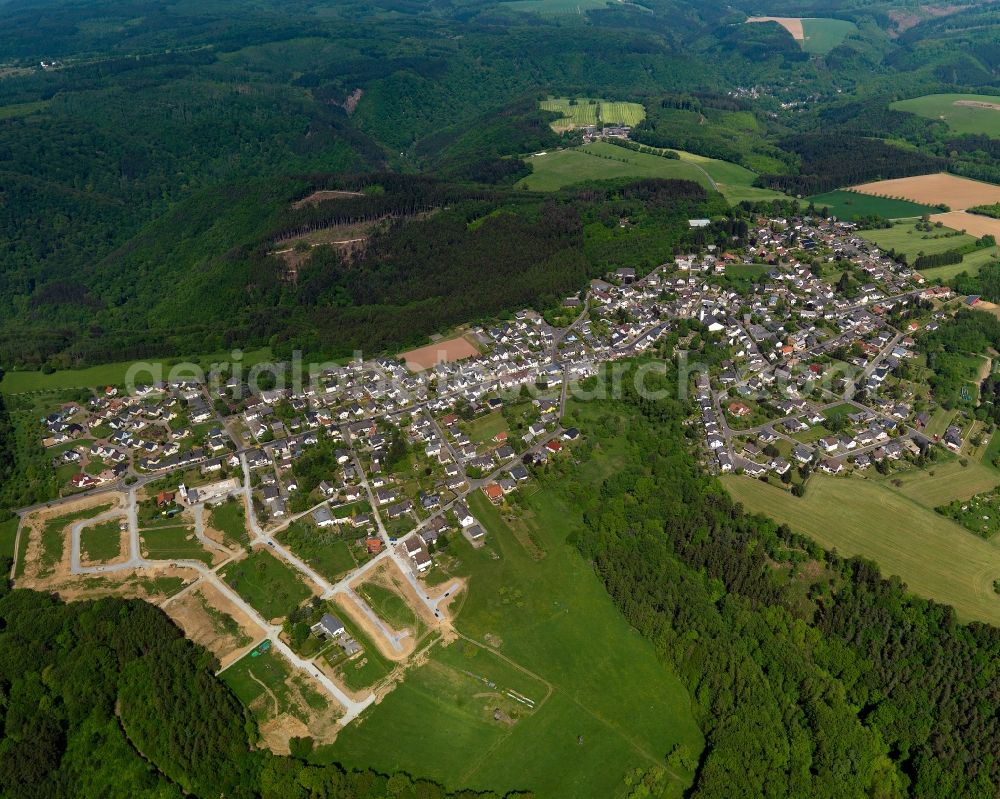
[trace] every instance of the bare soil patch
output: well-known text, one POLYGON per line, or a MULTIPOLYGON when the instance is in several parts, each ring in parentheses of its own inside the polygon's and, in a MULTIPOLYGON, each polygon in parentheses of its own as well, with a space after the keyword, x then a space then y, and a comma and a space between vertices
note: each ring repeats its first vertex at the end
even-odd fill
POLYGON ((157 578, 170 577, 180 578, 186 585, 201 577, 195 570, 172 567, 129 570, 94 575, 60 576, 53 575, 40 580, 23 578, 18 581, 18 586, 53 592, 66 602, 112 596, 142 599, 158 605, 170 597, 163 589, 163 584, 157 582, 157 578))
POLYGON ((358 192, 339 190, 318 190, 304 198, 292 203, 292 207, 297 209, 309 205, 317 204, 321 202, 333 200, 364 196, 362 192, 358 192))
POLYGON ((916 26, 925 20, 947 16, 961 10, 961 6, 944 6, 922 5, 915 10, 905 9, 895 9, 888 11, 888 16, 895 24, 895 29, 890 35, 896 36, 916 26))
POLYGON ((982 101, 966 100, 958 100, 953 103, 956 107, 968 107, 993 110, 1000 110, 1000 104, 982 101))
POLYGON ((286 680, 283 700, 279 700, 269 688, 251 704, 251 708, 267 718, 259 724, 262 742, 267 748, 278 754, 289 754, 289 740, 293 737, 312 737, 318 745, 332 743, 339 728, 338 724, 344 710, 322 688, 301 672, 294 669, 286 680), (320 694, 327 702, 323 708, 312 707, 305 698, 305 691, 320 694), (275 704, 284 706, 285 710, 275 713, 275 704))
POLYGON ((804 40, 804 32, 801 18, 779 17, 767 16, 760 16, 747 18, 747 23, 775 22, 782 26, 792 35, 794 39, 800 41, 804 40))
POLYGON ((186 636, 215 654, 223 669, 239 658, 250 645, 264 633, 250 617, 227 598, 211 583, 203 582, 175 601, 164 604, 163 608, 182 629, 186 636), (229 617, 238 626, 238 632, 227 628, 226 620, 214 617, 210 609, 229 617))
POLYGON ((479 355, 479 350, 473 343, 463 336, 450 339, 436 342, 429 345, 402 353, 400 357, 404 360, 407 368, 414 372, 422 371, 433 367, 440 363, 452 362, 479 355))
POLYGON ((963 211, 954 211, 930 216, 933 222, 940 222, 947 227, 957 230, 965 230, 968 234, 978 237, 986 235, 992 235, 1000 242, 1000 219, 996 219, 963 211))
POLYGON ((953 211, 960 211, 974 206, 992 204, 1000 202, 1000 186, 955 176, 947 173, 932 174, 874 182, 851 187, 853 191, 879 197, 899 198, 926 205, 946 204, 953 211))

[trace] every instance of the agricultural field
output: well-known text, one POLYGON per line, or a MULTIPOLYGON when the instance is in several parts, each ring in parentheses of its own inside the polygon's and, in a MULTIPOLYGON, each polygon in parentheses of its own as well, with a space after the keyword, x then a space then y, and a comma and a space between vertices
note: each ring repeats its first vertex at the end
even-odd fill
POLYGON ((1000 186, 957 176, 949 173, 932 174, 878 181, 851 187, 851 191, 880 198, 898 198, 914 203, 925 203, 929 205, 945 204, 952 211, 960 211, 972 207, 1000 202, 1000 186))
POLYGON ((812 202, 817 209, 827 208, 829 213, 844 219, 851 219, 875 215, 890 219, 919 217, 925 214, 935 214, 940 210, 932 206, 903 200, 867 195, 851 190, 837 190, 806 198, 805 202, 812 202))
POLYGON ((302 581, 296 572, 265 550, 257 549, 246 558, 228 565, 221 573, 226 582, 246 601, 259 611, 265 619, 276 619, 284 616, 311 596, 311 591, 302 581))
POLYGON ((845 20, 826 18, 803 18, 802 23, 804 37, 801 44, 803 50, 814 55, 825 55, 838 46, 849 36, 857 32, 857 28, 853 22, 845 20))
POLYGON ((963 467, 958 457, 943 463, 935 463, 920 469, 915 468, 893 473, 888 476, 878 478, 880 482, 926 508, 931 509, 954 500, 964 500, 982 492, 990 490, 1000 482, 1000 478, 994 469, 971 458, 967 460, 967 465, 963 467))
POLYGON ((606 124, 623 124, 631 127, 645 119, 645 108, 639 103, 616 101, 593 98, 550 98, 540 102, 540 109, 562 114, 562 118, 551 123, 553 130, 560 132, 576 128, 606 124))
POLYGON ((930 119, 944 121, 953 132, 960 134, 981 134, 993 137, 1000 137, 1000 97, 988 95, 966 94, 935 94, 894 102, 889 106, 894 110, 912 113, 930 119))
POLYGON ((932 215, 931 219, 953 229, 961 230, 975 237, 990 235, 996 239, 1000 240, 1000 219, 993 218, 964 211, 951 211, 932 215))
POLYGON ((526 160, 532 167, 532 174, 520 180, 516 185, 539 191, 555 191, 562 187, 586 181, 631 178, 653 178, 684 179, 696 182, 711 190, 711 183, 703 171, 692 163, 629 150, 602 141, 580 147, 550 152, 543 155, 530 156, 526 160))
POLYGON ((829 18, 808 18, 761 16, 748 18, 746 23, 755 23, 774 22, 786 29, 793 38, 800 43, 803 50, 814 55, 824 55, 836 47, 849 35, 857 31, 855 24, 849 21, 829 18))
MULTIPOLYGON (((352 766, 366 764, 384 770, 401 769, 426 774, 452 787, 460 785, 503 792, 530 785, 540 797, 614 796, 627 769, 658 764, 675 743, 685 743, 694 753, 701 748, 700 735, 691 715, 686 690, 655 654, 651 646, 624 622, 591 569, 566 541, 578 513, 547 489, 525 498, 521 518, 502 513, 477 493, 471 500, 472 509, 489 532, 490 543, 478 551, 459 536, 450 545, 457 561, 456 575, 469 578, 470 588, 454 623, 461 638, 444 649, 434 648, 427 663, 408 673, 405 681, 363 716, 361 724, 348 726, 322 757, 352 766), (468 673, 519 692, 534 701, 536 706, 507 704, 468 673), (439 718, 447 722, 428 726, 427 718, 439 718)), ((621 464, 624 453, 610 447, 605 457, 582 464, 579 478, 595 485, 621 464)), ((679 786, 687 783, 689 775, 677 775, 679 786)))
POLYGON ((723 486, 749 511, 768 515, 845 556, 859 555, 877 562, 885 575, 898 575, 914 593, 953 606, 962 620, 977 620, 995 624, 1000 620, 1000 597, 992 589, 993 580, 1000 579, 1000 550, 927 507, 873 480, 858 478, 836 478, 818 474, 811 477, 804 497, 796 498, 787 491, 744 476, 723 476, 723 486))

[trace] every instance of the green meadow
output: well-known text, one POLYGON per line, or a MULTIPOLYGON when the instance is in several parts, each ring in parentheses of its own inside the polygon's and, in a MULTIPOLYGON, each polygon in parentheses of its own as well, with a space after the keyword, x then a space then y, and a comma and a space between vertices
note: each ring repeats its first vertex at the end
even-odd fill
MULTIPOLYGON (((436 646, 427 662, 408 673, 405 680, 354 724, 342 731, 333 746, 320 750, 319 757, 353 766, 369 765, 382 770, 402 769, 434 778, 451 787, 465 786, 502 792, 530 787, 544 797, 613 796, 620 790, 626 770, 659 764, 676 743, 700 751, 701 739, 685 688, 645 641, 621 617, 590 567, 566 540, 576 524, 577 511, 548 488, 524 498, 516 514, 495 508, 479 492, 471 498, 472 510, 490 533, 488 546, 476 551, 460 535, 454 538, 450 550, 460 564, 453 572, 468 579, 468 595, 460 596, 456 627, 462 638, 444 649, 436 646), (532 700, 534 705, 513 701, 503 689, 508 687, 532 700), (509 718, 494 718, 496 708, 509 718)), ((606 458, 590 460, 581 467, 579 478, 596 484, 621 463, 619 453, 609 451, 606 458)), ((678 794, 692 775, 672 774, 678 794)))
POLYGON ((877 563, 885 576, 898 575, 913 593, 953 606, 962 620, 976 620, 994 624, 1000 623, 1000 596, 992 589, 993 581, 1000 578, 1000 548, 985 541, 923 504, 934 488, 933 502, 950 495, 964 481, 948 473, 942 482, 916 475, 907 479, 901 492, 874 479, 831 477, 817 474, 810 478, 804 497, 798 498, 785 490, 745 476, 723 476, 723 485, 748 511, 765 514, 845 556, 859 555, 877 563))
POLYGON ((918 217, 927 214, 939 213, 940 209, 904 200, 876 197, 846 190, 837 190, 806 198, 805 202, 812 202, 818 210, 827 207, 830 214, 845 219, 851 219, 868 216, 879 216, 889 219, 918 217))
POLYGON ((543 155, 530 156, 526 160, 532 167, 532 174, 520 180, 517 185, 538 191, 555 191, 563 187, 587 181, 632 178, 652 178, 685 179, 700 183, 707 189, 711 189, 711 183, 703 171, 692 163, 629 150, 602 141, 580 147, 549 152, 543 155))
POLYGON ((943 121, 953 131, 960 134, 981 134, 1000 138, 1000 96, 969 94, 933 94, 892 103, 890 107, 895 110, 913 113, 926 118, 943 121), (977 107, 971 103, 981 103, 993 105, 998 107, 977 107))
MULTIPOLYGON (((164 359, 141 359, 105 364, 87 368, 60 370, 47 374, 40 371, 5 371, 0 382, 0 392, 11 394, 72 388, 92 388, 123 385, 133 364, 147 364, 154 367, 156 374, 151 374, 149 368, 134 372, 136 383, 150 383, 157 379, 168 380, 171 368, 178 363, 194 363, 205 369, 216 363, 232 361, 232 352, 220 352, 216 354, 164 359)), ((269 347, 245 352, 240 362, 246 367, 269 360, 271 356, 269 347)), ((179 377, 190 376, 187 372, 179 377)))
POLYGON ((847 36, 857 32, 857 27, 851 21, 827 18, 803 18, 802 22, 804 39, 800 43, 803 50, 813 55, 824 55, 840 45, 847 36))

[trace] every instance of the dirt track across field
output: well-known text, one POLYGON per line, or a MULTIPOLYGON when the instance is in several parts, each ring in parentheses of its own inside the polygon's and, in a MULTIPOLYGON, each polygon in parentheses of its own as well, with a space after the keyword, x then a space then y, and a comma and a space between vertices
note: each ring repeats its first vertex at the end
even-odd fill
POLYGON ((804 32, 801 18, 777 17, 767 16, 747 18, 747 23, 771 22, 776 22, 787 30, 792 35, 794 39, 800 41, 804 40, 804 32))
POLYGON ((945 204, 953 211, 960 211, 974 206, 992 204, 1000 202, 1000 186, 964 178, 946 173, 932 174, 874 182, 852 187, 854 191, 875 196, 906 199, 918 203, 929 205, 945 204))
POLYGON ((939 221, 947 227, 957 230, 964 230, 970 235, 981 237, 985 235, 992 235, 1000 242, 1000 220, 977 214, 973 214, 963 211, 953 211, 951 212, 932 215, 931 220, 935 222, 939 221))
POLYGON ((455 338, 436 342, 426 346, 400 354, 409 370, 416 372, 434 367, 439 363, 456 361, 475 356, 479 354, 478 349, 462 335, 455 338))

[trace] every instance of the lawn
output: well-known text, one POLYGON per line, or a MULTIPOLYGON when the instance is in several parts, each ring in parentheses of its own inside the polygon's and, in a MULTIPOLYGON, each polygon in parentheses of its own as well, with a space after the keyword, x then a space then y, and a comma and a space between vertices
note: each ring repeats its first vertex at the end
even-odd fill
POLYGON ((955 231, 948 228, 934 228, 932 232, 917 231, 915 220, 895 222, 893 228, 861 231, 858 235, 873 242, 884 251, 892 249, 906 254, 911 264, 921 252, 928 255, 935 254, 973 244, 976 238, 965 234, 954 235, 955 231))
POLYGON ((289 548, 329 581, 335 582, 358 565, 351 552, 350 544, 336 528, 321 529, 310 523, 300 520, 292 524, 281 536, 284 542, 289 548))
POLYGON ((692 163, 629 150, 602 141, 580 147, 549 152, 544 155, 530 156, 526 160, 532 167, 532 174, 520 180, 517 185, 540 191, 554 191, 565 186, 586 181, 631 178, 663 178, 692 180, 710 190, 711 184, 702 169, 692 163))
POLYGON ((351 617, 336 605, 332 608, 334 614, 344 625, 346 632, 359 643, 364 651, 349 660, 345 659, 342 649, 338 646, 334 646, 327 650, 325 657, 338 671, 340 678, 346 687, 353 691, 362 691, 373 686, 387 676, 394 669, 394 664, 382 655, 372 641, 353 621, 351 617))
POLYGON ((476 418, 466 425, 466 430, 469 437, 475 444, 489 441, 500 432, 510 432, 503 414, 499 411, 495 411, 476 418))
POLYGON ((1000 97, 987 95, 965 94, 934 94, 892 103, 890 107, 895 110, 913 113, 926 118, 944 121, 950 129, 959 134, 982 134, 994 137, 1000 137, 1000 108, 990 108, 956 105, 956 102, 981 102, 1000 106, 1000 97))
POLYGON ((193 528, 186 526, 178 525, 159 527, 154 529, 141 531, 140 536, 141 544, 146 557, 152 560, 199 560, 207 564, 212 564, 212 557, 204 548, 195 535, 193 528))
MULTIPOLYGON (((136 381, 140 383, 150 383, 157 379, 167 380, 171 365, 184 361, 180 358, 142 361, 127 361, 105 364, 88 368, 56 371, 47 375, 39 371, 5 371, 0 386, 0 391, 9 394, 70 388, 103 387, 109 385, 123 385, 130 368, 137 363, 149 364, 162 369, 162 377, 151 376, 149 369, 136 373, 136 381)), ((269 360, 271 356, 269 348, 245 352, 241 363, 246 367, 269 360)), ((191 362, 207 367, 212 363, 232 360, 229 352, 221 352, 208 355, 191 356, 191 362)))
POLYGON ((80 545, 82 555, 90 562, 108 562, 121 556, 121 534, 119 524, 119 520, 115 519, 95 525, 84 527, 81 532, 80 545))
MULTIPOLYGON (((368 765, 383 771, 401 769, 427 775, 448 785, 503 791, 530 788, 543 797, 614 796, 627 769, 661 764, 674 743, 684 743, 699 752, 702 744, 686 691, 668 667, 658 661, 650 644, 628 626, 611 602, 592 569, 566 541, 579 513, 546 488, 525 499, 526 523, 546 553, 539 559, 526 549, 502 515, 479 492, 471 498, 471 508, 489 532, 489 545, 476 551, 460 536, 451 544, 461 565, 457 573, 469 579, 469 591, 455 623, 460 633, 489 647, 528 684, 514 689, 539 701, 539 684, 552 691, 546 700, 511 726, 493 721, 471 686, 463 688, 453 672, 463 661, 462 640, 434 653, 428 663, 409 673, 405 681, 364 716, 362 724, 349 726, 325 755, 349 766, 368 765)), ((611 450, 581 466, 579 478, 593 484, 621 465, 627 453, 611 450)), ((499 686, 511 677, 495 676, 476 654, 464 670, 489 675, 499 686)), ((681 775, 680 782, 686 784, 691 775, 681 775)))
POLYGON ((294 570, 265 550, 258 549, 245 559, 228 565, 221 573, 226 582, 246 601, 259 611, 265 619, 281 618, 310 597, 311 592, 294 570))
POLYGON ((824 18, 805 18, 801 20, 804 38, 800 43, 803 50, 813 55, 825 55, 839 45, 848 36, 858 31, 853 22, 838 19, 824 18))
POLYGON ((992 589, 993 580, 1000 579, 1000 549, 982 540, 946 518, 873 480, 835 478, 817 474, 811 478, 805 496, 799 499, 778 488, 744 476, 726 476, 721 480, 731 494, 751 512, 760 512, 812 537, 820 544, 845 556, 861 555, 878 563, 885 576, 898 575, 914 593, 953 606, 962 620, 977 620, 995 624, 1000 623, 1000 597, 992 589))
POLYGON ((243 547, 249 544, 250 539, 246 525, 245 507, 243 500, 233 498, 213 508, 210 513, 208 521, 209 526, 222 533, 226 545, 234 547, 243 547))
POLYGON ((845 219, 877 215, 889 219, 918 217, 927 214, 939 213, 940 209, 904 200, 876 197, 846 190, 837 190, 807 198, 806 202, 813 202, 817 210, 828 209, 828 213, 845 219))

